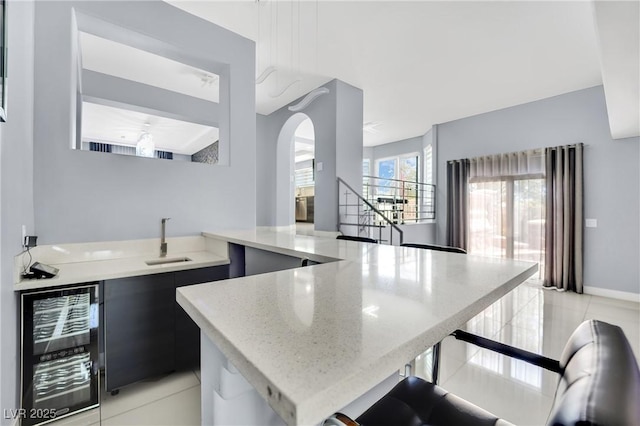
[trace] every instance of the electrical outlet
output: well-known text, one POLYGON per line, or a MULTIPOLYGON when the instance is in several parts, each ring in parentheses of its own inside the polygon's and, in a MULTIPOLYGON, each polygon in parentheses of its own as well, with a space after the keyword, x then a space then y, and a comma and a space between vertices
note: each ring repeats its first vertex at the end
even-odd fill
POLYGON ((25 244, 25 239, 27 235, 27 230, 26 225, 22 225, 22 231, 21 240, 23 247, 25 244))
POLYGON ((24 247, 28 248, 32 248, 37 246, 37 236, 26 236, 24 240, 24 247))

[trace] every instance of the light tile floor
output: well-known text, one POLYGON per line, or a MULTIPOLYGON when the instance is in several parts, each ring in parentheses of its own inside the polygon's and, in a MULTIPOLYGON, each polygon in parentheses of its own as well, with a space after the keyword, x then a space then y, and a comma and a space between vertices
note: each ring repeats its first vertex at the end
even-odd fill
MULTIPOLYGON (((585 319, 598 319, 619 325, 625 333, 640 363, 640 304, 600 297, 543 289, 537 284, 525 283, 467 323, 466 330, 492 339, 555 359, 559 358, 565 343, 576 327, 585 319)), ((440 374, 440 383, 443 388, 517 425, 544 425, 552 404, 558 375, 493 352, 447 337, 442 344, 442 360, 440 374)), ((422 356, 416 361, 416 374, 430 380, 430 357, 422 356)))
MULTIPOLYGON (((525 283, 467 323, 466 330, 524 349, 558 359, 564 344, 577 325, 586 319, 595 318, 620 325, 630 341, 636 357, 640 359, 640 305, 637 303, 542 289, 537 284, 525 283)), ((557 378, 555 374, 448 337, 442 342, 442 357, 439 383, 446 389, 518 425, 544 425, 552 403, 557 378)), ((122 389, 116 397, 103 392, 101 408, 54 422, 54 426, 99 425, 200 425, 200 389, 199 372, 183 372, 136 384, 122 389)), ((416 360, 416 375, 430 379, 429 357, 421 356, 416 360)))

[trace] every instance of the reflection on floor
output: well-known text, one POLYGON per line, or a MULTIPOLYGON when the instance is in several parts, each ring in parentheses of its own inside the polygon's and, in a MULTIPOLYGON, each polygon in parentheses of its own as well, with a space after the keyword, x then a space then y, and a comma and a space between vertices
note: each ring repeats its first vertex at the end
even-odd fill
MULTIPOLYGON (((593 296, 544 290, 537 285, 526 283, 487 309, 468 323, 464 329, 472 332, 557 359, 571 332, 585 319, 597 318, 621 326, 630 341, 636 357, 640 356, 640 304, 593 296)), ((442 344, 441 384, 444 388, 518 425, 544 425, 552 402, 557 375, 447 337, 442 344)), ((200 425, 200 384, 198 372, 177 373, 152 381, 147 381, 123 388, 116 397, 103 393, 101 408, 58 421, 54 425, 200 425)), ((429 379, 431 370, 424 356, 416 362, 416 374, 429 379)))
MULTIPOLYGON (((640 305, 636 303, 586 295, 541 289, 539 285, 527 283, 518 288, 467 323, 465 329, 470 332, 558 360, 564 345, 577 326, 586 319, 598 319, 618 325, 622 328, 630 342, 636 358, 640 361, 640 305)), ((528 364, 448 337, 442 343, 442 359, 440 373, 440 383, 443 388, 517 425, 544 425, 553 400, 558 375, 528 364)), ((430 378, 430 357, 422 356, 416 362, 416 374, 426 379, 430 378)))

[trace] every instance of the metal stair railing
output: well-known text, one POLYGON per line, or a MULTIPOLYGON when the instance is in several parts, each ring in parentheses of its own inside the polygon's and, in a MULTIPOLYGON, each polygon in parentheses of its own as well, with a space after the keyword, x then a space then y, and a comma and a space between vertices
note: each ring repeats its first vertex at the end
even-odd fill
POLYGON ((375 206, 395 223, 400 224, 411 222, 418 222, 435 220, 435 185, 412 181, 408 181, 390 178, 383 178, 372 176, 363 176, 363 190, 369 203, 375 206))
POLYGON ((397 225, 365 198, 356 191, 341 178, 337 177, 338 189, 338 230, 342 231, 343 227, 349 226, 356 228, 357 236, 363 236, 362 233, 366 231, 366 236, 375 239, 379 242, 386 242, 382 234, 384 228, 389 227, 389 238, 388 243, 393 245, 393 234, 397 231, 399 238, 399 244, 403 243, 403 231, 397 225), (378 236, 371 236, 371 230, 377 230, 378 236), (342 192, 340 185, 343 185, 348 191, 342 192), (350 218, 355 216, 357 218, 353 222, 349 222, 350 218), (355 200, 350 200, 349 197, 355 197, 355 200), (344 203, 341 201, 344 195, 344 203))

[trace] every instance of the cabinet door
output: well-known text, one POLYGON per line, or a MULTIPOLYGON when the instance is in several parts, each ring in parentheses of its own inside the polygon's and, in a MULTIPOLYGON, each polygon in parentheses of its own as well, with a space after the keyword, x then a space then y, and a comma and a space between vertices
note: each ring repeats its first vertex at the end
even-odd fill
MULTIPOLYGON (((200 329, 193 321, 177 302, 175 302, 175 347, 176 369, 180 370, 191 369, 195 369, 200 367, 200 329)), ((175 272, 175 280, 176 288, 178 287, 225 279, 229 278, 229 268, 227 264, 223 266, 213 267, 175 272)))
POLYGON ((106 389, 110 391, 146 378, 175 370, 174 336, 175 324, 175 296, 174 273, 109 280, 104 281, 105 351, 105 367, 106 389))

